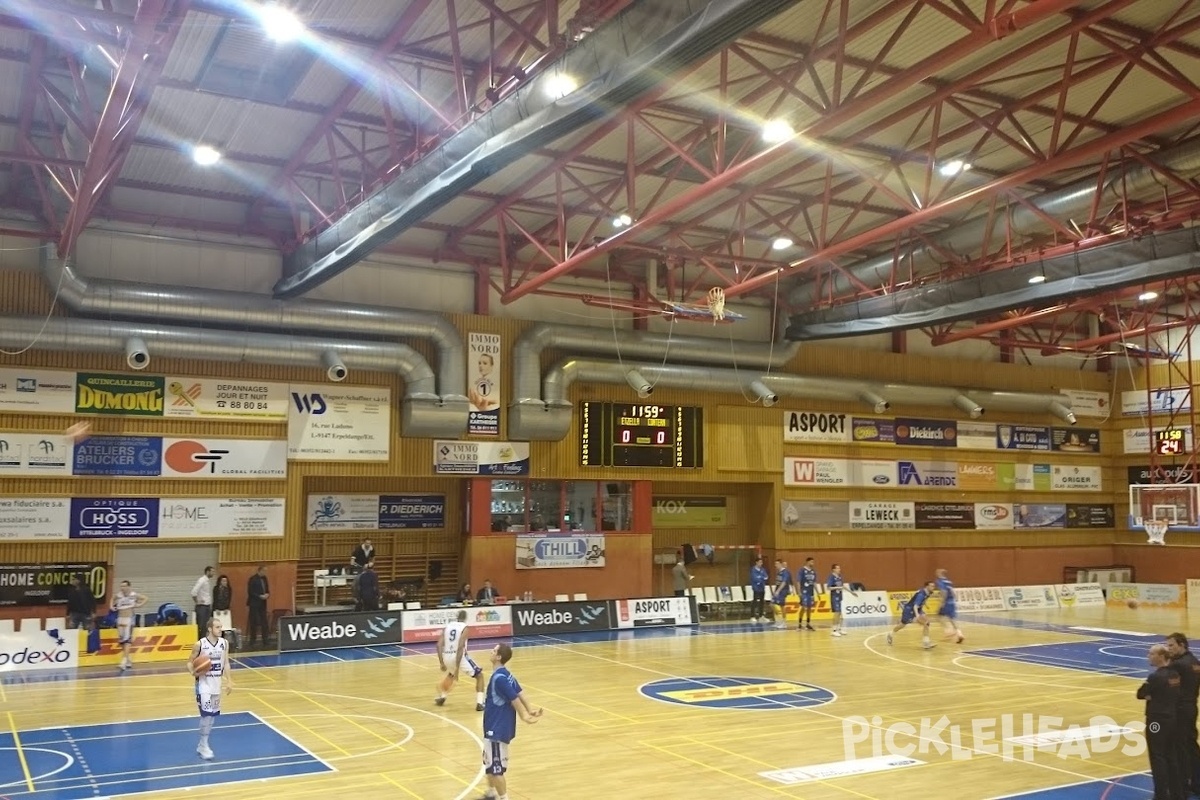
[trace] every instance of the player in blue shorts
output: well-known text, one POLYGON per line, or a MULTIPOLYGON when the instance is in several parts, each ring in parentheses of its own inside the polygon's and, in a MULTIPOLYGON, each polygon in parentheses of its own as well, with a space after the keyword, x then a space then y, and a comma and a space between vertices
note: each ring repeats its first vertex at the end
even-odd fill
POLYGON ((942 603, 938 614, 942 619, 946 640, 955 639, 956 643, 962 643, 965 638, 957 624, 957 605, 956 595, 953 584, 947 576, 947 569, 936 569, 936 586, 942 597, 942 603))
POLYGON ((772 598, 772 603, 775 609, 776 618, 775 627, 781 629, 786 627, 785 614, 785 606, 788 595, 792 592, 793 583, 792 576, 785 560, 777 558, 775 562, 776 572, 776 582, 772 598))
POLYGON ((507 667, 513 651, 510 645, 501 642, 491 650, 491 660, 494 670, 487 686, 483 723, 484 740, 483 763, 489 787, 483 797, 489 800, 509 800, 507 789, 507 772, 509 764, 509 747, 516 734, 516 721, 518 716, 527 723, 534 723, 542 716, 543 710, 532 708, 525 696, 521 686, 507 667))
POLYGON ((815 630, 811 624, 812 614, 816 602, 817 576, 814 558, 808 557, 805 561, 804 565, 798 572, 796 581, 800 604, 800 616, 798 629, 811 631, 815 630))
POLYGON ((929 620, 925 612, 925 605, 937 587, 934 581, 927 581, 905 604, 902 608, 901 620, 887 636, 887 645, 893 645, 893 635, 908 625, 915 621, 923 626, 923 645, 925 649, 931 649, 935 646, 930 642, 929 631, 929 620))
MULTIPOLYGON (((830 604, 833 617, 833 625, 832 636, 845 636, 842 628, 842 599, 843 591, 850 591, 847 587, 839 564, 832 564, 831 573, 827 582, 827 586, 830 596, 830 604)), ((851 591, 852 595, 858 596, 855 592, 851 591)))

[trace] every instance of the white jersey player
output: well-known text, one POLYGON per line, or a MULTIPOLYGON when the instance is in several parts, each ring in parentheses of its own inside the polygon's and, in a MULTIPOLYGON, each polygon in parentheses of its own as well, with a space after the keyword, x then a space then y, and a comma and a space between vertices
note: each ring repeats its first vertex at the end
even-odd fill
POLYGON ((200 740, 196 751, 204 760, 214 759, 214 754, 209 745, 209 737, 217 717, 220 713, 222 692, 232 691, 233 686, 230 674, 231 664, 228 657, 228 642, 222 636, 222 625, 218 619, 210 617, 207 627, 207 635, 194 645, 189 662, 195 678, 195 694, 200 716, 200 740), (212 664, 203 674, 196 674, 194 667, 196 660, 202 656, 208 658, 212 664))
POLYGON ((438 697, 434 699, 437 705, 444 705, 447 694, 463 673, 475 678, 477 700, 476 711, 484 710, 484 683, 483 671, 471 658, 468 653, 469 629, 466 622, 467 612, 463 610, 458 612, 457 621, 446 625, 439 638, 437 653, 441 670, 446 673, 438 688, 438 697))
POLYGON ((121 582, 119 590, 114 594, 111 608, 117 615, 117 622, 118 642, 122 648, 123 654, 119 669, 123 671, 132 667, 131 655, 132 633, 134 626, 134 610, 143 606, 148 602, 148 598, 132 589, 130 582, 126 580, 121 582))

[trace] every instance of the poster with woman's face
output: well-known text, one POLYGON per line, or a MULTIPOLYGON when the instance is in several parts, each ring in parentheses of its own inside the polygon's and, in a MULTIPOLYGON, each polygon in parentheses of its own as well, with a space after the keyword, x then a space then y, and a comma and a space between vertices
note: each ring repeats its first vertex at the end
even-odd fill
POLYGON ((470 408, 468 433, 474 435, 498 436, 500 428, 501 384, 501 337, 496 334, 472 333, 468 336, 468 384, 467 389, 470 408))

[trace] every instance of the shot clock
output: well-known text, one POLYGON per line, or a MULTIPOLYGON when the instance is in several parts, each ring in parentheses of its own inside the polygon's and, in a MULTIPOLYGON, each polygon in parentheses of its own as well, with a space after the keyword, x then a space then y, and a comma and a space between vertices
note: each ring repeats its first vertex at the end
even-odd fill
POLYGON ((1178 428, 1169 428, 1156 431, 1155 434, 1157 454, 1173 456, 1182 454, 1185 450, 1185 430, 1178 428))
POLYGON ((587 466, 694 468, 703 467, 703 415, 700 407, 672 406, 642 403, 628 404, 600 402, 582 402, 580 413, 580 442, 581 464, 587 466))

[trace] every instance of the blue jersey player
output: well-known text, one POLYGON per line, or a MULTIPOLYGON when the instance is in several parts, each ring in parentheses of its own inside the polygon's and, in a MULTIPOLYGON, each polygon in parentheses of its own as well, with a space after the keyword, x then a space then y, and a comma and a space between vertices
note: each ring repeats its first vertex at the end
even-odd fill
POLYGON ((957 623, 957 600, 952 581, 948 578, 946 569, 937 569, 935 585, 942 596, 942 603, 938 614, 942 619, 946 639, 955 639, 956 643, 962 643, 965 638, 957 623))
POLYGON ((926 650, 934 647, 929 638, 929 621, 925 611, 925 605, 936 590, 936 585, 934 581, 928 581, 903 605, 901 620, 887 636, 888 645, 893 645, 893 635, 915 621, 923 626, 923 645, 926 650))
POLYGON ((841 572, 840 564, 832 564, 831 573, 827 581, 827 586, 830 596, 830 605, 833 616, 833 625, 832 636, 845 636, 842 628, 842 599, 843 591, 850 591, 847 587, 841 572))
POLYGON ((775 628, 786 628, 785 613, 785 605, 788 597, 792 590, 793 582, 791 573, 785 560, 777 558, 775 563, 776 571, 776 581, 771 602, 775 608, 776 618, 775 628))
POLYGON ((516 721, 518 713, 526 723, 535 723, 542 715, 543 709, 533 709, 528 702, 518 681, 509 671, 506 666, 512 655, 512 647, 501 642, 491 650, 491 660, 494 670, 488 682, 483 719, 484 744, 483 763, 489 786, 484 797, 490 800, 508 800, 506 777, 509 745, 516 735, 516 721))
POLYGON ((796 580, 800 604, 799 630, 815 630, 811 624, 813 609, 816 603, 817 585, 818 578, 814 558, 808 557, 805 561, 804 566, 798 571, 796 580))

